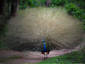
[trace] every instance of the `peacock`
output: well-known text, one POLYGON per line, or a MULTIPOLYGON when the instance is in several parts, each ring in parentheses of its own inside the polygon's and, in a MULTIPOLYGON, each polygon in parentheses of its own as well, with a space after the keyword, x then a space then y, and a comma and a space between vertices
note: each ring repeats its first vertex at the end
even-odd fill
POLYGON ((43 46, 42 44, 41 52, 44 56, 44 59, 47 59, 48 57, 48 55, 50 51, 45 41, 46 40, 42 40, 43 46))

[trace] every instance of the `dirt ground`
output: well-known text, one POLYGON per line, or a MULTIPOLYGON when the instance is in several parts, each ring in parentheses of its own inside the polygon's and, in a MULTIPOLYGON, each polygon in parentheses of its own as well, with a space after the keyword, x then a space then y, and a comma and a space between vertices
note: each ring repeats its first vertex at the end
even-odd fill
MULTIPOLYGON (((35 64, 41 61, 45 61, 43 59, 44 58, 44 55, 43 54, 41 54, 41 52, 37 52, 37 51, 36 52, 33 52, 33 51, 24 51, 24 52, 19 52, 19 51, 12 51, 12 50, 2 50, 2 51, 0 51, 0 64, 35 64), (1 59, 3 59, 3 62, 1 62, 1 59), (9 58, 9 59, 5 59, 5 58, 9 58), (12 57, 15 56, 15 58, 12 57), (17 57, 19 57, 17 58, 17 57), (10 58, 9 57, 10 57, 10 58), (4 59, 3 58, 4 58, 4 59)), ((63 49, 63 50, 54 50, 49 53, 48 58, 55 57, 56 56, 62 55, 67 53, 70 53, 72 50, 66 50, 66 49, 63 49)))

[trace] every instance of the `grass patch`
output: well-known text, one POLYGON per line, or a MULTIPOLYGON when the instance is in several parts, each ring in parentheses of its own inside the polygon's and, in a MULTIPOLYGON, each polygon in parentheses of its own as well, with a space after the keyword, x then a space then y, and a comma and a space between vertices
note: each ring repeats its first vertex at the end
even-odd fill
POLYGON ((48 59, 37 64, 85 64, 85 58, 84 60, 85 56, 85 53, 81 52, 71 52, 73 53, 69 53, 64 55, 51 58, 48 59))
POLYGON ((23 63, 26 64, 36 64, 34 63, 23 63))

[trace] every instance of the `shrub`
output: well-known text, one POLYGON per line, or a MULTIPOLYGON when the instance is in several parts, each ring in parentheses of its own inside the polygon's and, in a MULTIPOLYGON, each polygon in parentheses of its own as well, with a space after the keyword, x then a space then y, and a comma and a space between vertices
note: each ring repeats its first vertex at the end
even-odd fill
POLYGON ((81 9, 76 5, 72 3, 69 3, 65 5, 65 9, 66 8, 68 13, 76 17, 80 20, 83 21, 83 28, 85 31, 85 10, 83 9, 81 9))
POLYGON ((5 48, 5 44, 3 43, 4 42, 0 40, 0 49, 5 48))
POLYGON ((78 8, 74 5, 76 4, 70 3, 69 5, 69 3, 65 5, 66 10, 67 8, 68 13, 72 14, 72 12, 73 12, 78 8))
POLYGON ((24 9, 28 7, 29 5, 29 7, 33 7, 42 6, 40 5, 44 6, 46 2, 46 0, 21 0, 20 3, 20 9, 24 9))
POLYGON ((82 10, 82 14, 81 17, 82 21, 84 21, 85 23, 85 10, 82 10))
POLYGON ((28 5, 27 1, 23 0, 21 0, 20 3, 20 7, 18 8, 23 9, 24 9, 28 7, 28 5))
POLYGON ((51 0, 51 5, 53 6, 60 5, 64 5, 65 1, 63 0, 51 0))
POLYGON ((45 6, 46 0, 40 0, 40 5, 45 6))
POLYGON ((36 0, 28 0, 28 4, 31 8, 32 7, 40 6, 40 1, 36 0))
POLYGON ((66 4, 65 7, 66 8, 68 13, 80 19, 81 19, 81 16, 83 12, 82 11, 78 6, 72 3, 68 3, 70 4, 66 4))

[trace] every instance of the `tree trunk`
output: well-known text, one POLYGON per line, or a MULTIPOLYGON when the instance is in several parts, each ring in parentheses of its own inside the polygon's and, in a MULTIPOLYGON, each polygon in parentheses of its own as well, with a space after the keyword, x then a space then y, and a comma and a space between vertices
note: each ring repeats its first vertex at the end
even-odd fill
POLYGON ((46 6, 50 6, 51 0, 47 0, 46 2, 46 6))
POLYGON ((0 15, 3 15, 4 11, 3 13, 4 5, 5 0, 0 0, 0 15))
POLYGON ((12 0, 11 3, 11 16, 15 16, 16 14, 19 1, 20 0, 12 0))

